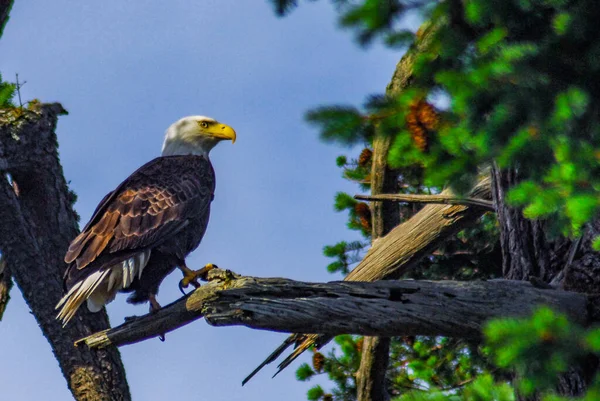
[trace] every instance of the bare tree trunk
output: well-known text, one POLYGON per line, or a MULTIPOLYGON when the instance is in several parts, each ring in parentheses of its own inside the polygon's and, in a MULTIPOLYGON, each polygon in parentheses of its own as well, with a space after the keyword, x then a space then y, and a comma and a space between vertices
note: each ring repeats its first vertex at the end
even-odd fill
POLYGON ((357 379, 357 399, 360 401, 386 401, 390 399, 386 383, 386 375, 389 362, 390 337, 365 337, 362 348, 361 363, 356 375, 357 379))
MULTIPOLYGON (((361 364, 357 376, 357 401, 386 401, 389 397, 386 388, 386 375, 389 358, 390 338, 365 337, 363 344, 361 364)), ((375 138, 373 146, 373 157, 371 179, 371 195, 396 193, 398 189, 397 185, 398 175, 388 167, 387 158, 393 137, 380 132, 375 138)), ((437 30, 427 25, 417 44, 404 55, 398 64, 391 81, 386 90, 386 94, 390 96, 397 96, 403 90, 410 86, 413 76, 413 67, 415 58, 427 48, 430 39, 437 30)), ((372 240, 374 241, 386 235, 399 224, 399 218, 398 205, 392 202, 385 202, 377 201, 372 203, 372 240)))
POLYGON ((58 115, 66 112, 59 104, 37 106, 35 110, 10 109, 0 111, 0 232, 0 249, 10 271, 44 334, 49 341, 70 389, 76 400, 130 400, 131 398, 119 352, 115 349, 97 351, 76 349, 73 344, 75 340, 96 331, 110 327, 105 312, 94 314, 82 310, 65 329, 55 318, 56 312, 54 307, 63 293, 62 277, 66 266, 62 259, 70 241, 77 233, 78 217, 72 207, 75 195, 68 189, 58 157, 55 129, 58 115))
MULTIPOLYGON (((365 337, 363 342, 361 363, 357 375, 357 401, 384 401, 389 399, 386 388, 386 374, 389 361, 389 355, 390 337, 365 337)), ((397 192, 397 173, 388 168, 387 158, 392 138, 381 134, 375 138, 373 146, 373 157, 371 177, 372 177, 371 192, 374 195, 397 192)), ((371 203, 372 213, 372 241, 384 236, 390 232, 399 222, 398 203, 376 201, 371 203)))
MULTIPOLYGON (((590 223, 582 239, 572 241, 564 238, 549 239, 545 231, 544 222, 526 219, 520 209, 509 206, 506 201, 506 192, 520 181, 516 170, 499 170, 496 166, 493 170, 493 180, 492 191, 495 201, 501 232, 501 247, 503 258, 503 274, 506 279, 528 280, 533 277, 543 282, 557 284, 567 289, 584 293, 596 293, 600 285, 600 254, 592 249, 591 242, 594 237, 600 234, 600 221, 590 223)), ((572 367, 568 373, 561 375, 558 390, 562 395, 575 396, 582 396, 598 370, 598 358, 591 356, 580 365, 572 367)), ((527 399, 536 400, 540 397, 535 396, 527 399)), ((597 310, 597 306, 589 310, 597 310)))

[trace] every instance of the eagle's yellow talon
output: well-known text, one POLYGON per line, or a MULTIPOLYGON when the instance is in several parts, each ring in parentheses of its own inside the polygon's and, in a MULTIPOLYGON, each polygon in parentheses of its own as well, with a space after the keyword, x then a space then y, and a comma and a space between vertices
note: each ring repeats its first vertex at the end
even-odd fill
POLYGON ((184 293, 183 289, 188 287, 191 283, 195 288, 201 287, 197 280, 200 279, 206 281, 207 275, 210 270, 217 268, 217 266, 211 263, 208 263, 202 268, 198 270, 194 271, 190 269, 184 265, 180 267, 183 273, 184 277, 179 283, 179 288, 183 294, 184 293))

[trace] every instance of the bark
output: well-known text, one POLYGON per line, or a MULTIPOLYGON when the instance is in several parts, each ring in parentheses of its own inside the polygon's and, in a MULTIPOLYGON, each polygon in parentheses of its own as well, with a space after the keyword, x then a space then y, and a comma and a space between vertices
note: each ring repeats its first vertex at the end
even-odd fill
POLYGON ((522 215, 521 210, 510 207, 505 200, 507 190, 519 181, 514 171, 501 172, 495 167, 493 171, 494 179, 494 196, 497 206, 497 213, 501 231, 501 247, 503 258, 503 276, 508 279, 523 280, 529 279, 530 276, 537 277, 548 283, 557 268, 551 267, 550 258, 550 250, 551 246, 546 240, 542 222, 538 221, 525 219, 522 215))
POLYGON ((66 266, 62 260, 70 241, 77 233, 77 216, 72 207, 74 196, 68 189, 58 157, 55 129, 58 115, 66 112, 59 104, 36 105, 34 110, 25 110, 18 108, 0 111, 0 223, 0 251, 5 259, 12 275, 45 336, 49 342, 72 393, 77 400, 131 400, 119 352, 115 349, 98 351, 77 349, 72 345, 75 339, 109 327, 107 315, 103 312, 94 314, 82 310, 66 328, 62 328, 55 318, 56 312, 54 307, 63 293, 62 277, 66 266))
POLYGON ((12 281, 12 277, 9 270, 6 265, 6 261, 0 256, 0 322, 2 319, 7 305, 10 298, 10 291, 13 285, 12 281))
MULTIPOLYGON (((571 240, 564 238, 556 238, 552 239, 547 236, 544 222, 526 219, 520 209, 512 207, 506 203, 506 194, 520 179, 516 169, 501 171, 496 166, 493 170, 493 191, 501 233, 501 246, 503 258, 503 276, 508 279, 527 280, 533 277, 542 282, 558 285, 566 289, 583 293, 596 293, 600 287, 600 254, 592 249, 591 242, 594 237, 600 234, 600 220, 589 224, 582 239, 571 240)), ((558 390, 562 395, 579 396, 584 394, 598 370, 598 357, 590 356, 579 365, 571 367, 569 372, 560 376, 558 390)), ((591 319, 598 319, 599 303, 595 297, 589 305, 591 319)), ((540 398, 535 396, 527 399, 536 400, 540 398)))
POLYGON ((13 0, 0 0, 0 36, 2 36, 3 30, 9 18, 9 14, 14 2, 13 0))
POLYGON ((388 401, 390 397, 387 387, 386 375, 389 363, 389 357, 391 340, 390 337, 365 337, 363 343, 360 367, 356 374, 357 388, 357 400, 361 401, 388 401))
POLYGON ((574 256, 572 262, 564 265, 564 288, 573 291, 588 293, 589 292, 597 292, 600 287, 600 254, 592 248, 592 240, 600 235, 600 220, 596 220, 588 224, 580 243, 575 243, 577 247, 571 247, 569 251, 573 251, 574 256))
POLYGON ((225 270, 215 269, 209 273, 209 282, 186 296, 154 313, 132 319, 117 327, 82 339, 90 347, 103 347, 110 344, 118 346, 145 340, 173 330, 202 317, 210 324, 216 326, 241 325, 252 328, 283 332, 310 333, 317 331, 331 336, 341 334, 381 335, 386 336, 438 335, 474 339, 480 339, 482 326, 489 319, 508 316, 517 317, 528 316, 538 305, 546 305, 564 313, 577 323, 590 324, 592 315, 588 308, 596 296, 551 289, 541 289, 527 282, 507 280, 473 281, 431 281, 397 280, 373 282, 350 282, 308 283, 279 278, 260 278, 240 276, 225 270))

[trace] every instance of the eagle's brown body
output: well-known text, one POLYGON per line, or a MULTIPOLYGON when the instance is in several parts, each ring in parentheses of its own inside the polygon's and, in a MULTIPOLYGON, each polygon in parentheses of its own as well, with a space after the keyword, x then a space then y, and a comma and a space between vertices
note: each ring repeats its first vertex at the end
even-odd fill
POLYGON ((99 310, 105 303, 110 302, 118 291, 133 292, 128 301, 134 303, 144 302, 157 293, 161 281, 178 266, 183 266, 185 257, 199 245, 207 227, 215 186, 214 171, 208 157, 191 155, 158 157, 141 167, 104 198, 83 230, 72 242, 65 257, 65 262, 69 264, 65 276, 65 282, 68 292, 58 305, 62 309, 58 316, 66 323, 72 317, 79 306, 87 299, 89 310, 99 310))

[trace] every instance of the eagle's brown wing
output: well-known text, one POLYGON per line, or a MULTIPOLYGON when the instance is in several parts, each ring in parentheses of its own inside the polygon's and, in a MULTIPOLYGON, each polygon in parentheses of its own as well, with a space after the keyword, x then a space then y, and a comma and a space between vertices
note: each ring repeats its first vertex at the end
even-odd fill
MULTIPOLYGON (((130 273, 141 272, 146 263, 152 249, 170 238, 184 228, 190 220, 208 213, 215 185, 212 167, 206 158, 199 156, 170 156, 156 158, 140 168, 119 185, 116 189, 105 197, 84 229, 71 243, 65 257, 65 262, 70 264, 65 275, 66 284, 70 290, 58 306, 65 304, 63 308, 74 309, 70 315, 104 282, 109 281, 110 270, 122 262, 130 260, 131 271, 121 287, 127 287, 135 276, 130 273)), ((177 255, 182 258, 186 255, 177 255)))
POLYGON ((212 168, 207 160, 199 156, 173 156, 157 158, 143 166, 126 179, 117 189, 106 196, 82 232, 71 243, 65 257, 65 263, 76 263, 77 269, 81 270, 91 263, 103 252, 114 254, 124 251, 135 251, 156 246, 184 227, 192 214, 196 215, 207 211, 211 201, 214 188, 214 179, 212 168))

